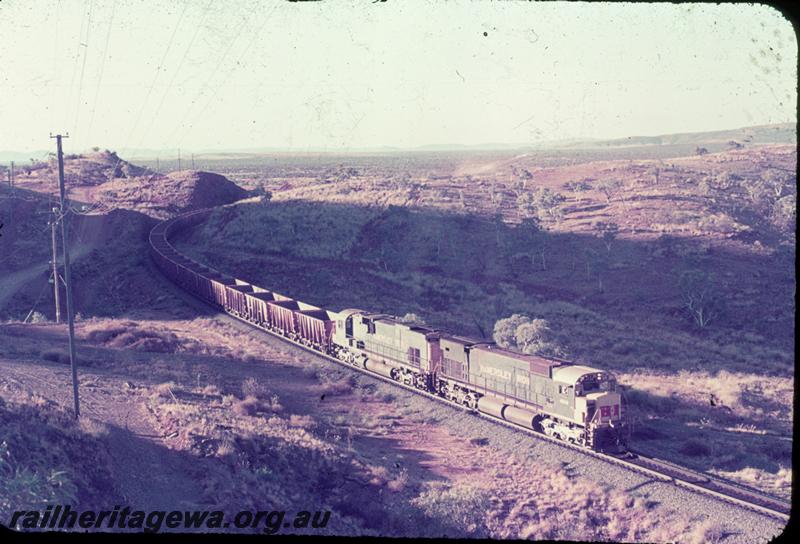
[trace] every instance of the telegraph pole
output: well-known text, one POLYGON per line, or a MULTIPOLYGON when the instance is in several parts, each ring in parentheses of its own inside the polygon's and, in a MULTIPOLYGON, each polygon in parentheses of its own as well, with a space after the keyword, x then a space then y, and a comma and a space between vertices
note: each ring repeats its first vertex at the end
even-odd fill
POLYGON ((58 325, 60 322, 60 297, 59 293, 60 289, 60 280, 58 272, 57 259, 56 225, 57 221, 57 208, 52 208, 51 229, 52 259, 52 270, 54 282, 55 315, 55 320, 58 325))
POLYGON ((181 160, 180 147, 178 150, 178 171, 182 170, 181 169, 181 160))
MULTIPOLYGON (((11 161, 11 166, 9 172, 9 184, 12 201, 15 197, 14 184, 14 161, 11 161)), ((10 222, 13 226, 14 207, 16 206, 12 203, 9 214, 10 218, 10 222)))
POLYGON ((50 137, 57 139, 57 148, 59 175, 60 201, 60 214, 65 276, 67 313, 69 338, 69 347, 73 392, 75 418, 78 419, 80 415, 77 372, 77 363, 75 353, 74 326, 73 307, 70 272, 70 263, 67 239, 66 218, 64 171, 62 147, 62 137, 69 137, 59 134, 54 137, 51 133, 50 137))

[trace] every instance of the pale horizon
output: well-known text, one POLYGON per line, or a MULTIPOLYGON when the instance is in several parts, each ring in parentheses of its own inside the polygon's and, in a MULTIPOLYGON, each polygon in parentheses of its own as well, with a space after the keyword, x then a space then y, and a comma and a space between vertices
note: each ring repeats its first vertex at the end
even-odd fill
POLYGON ((0 61, 5 73, 0 82, 1 151, 25 151, 51 148, 50 132, 70 133, 64 147, 76 152, 98 147, 118 150, 181 149, 206 151, 269 148, 299 151, 439 146, 534 145, 550 141, 605 139, 738 129, 744 127, 796 122, 796 40, 791 23, 772 7, 761 5, 411 2, 378 4, 241 2, 122 2, 102 4, 65 0, 58 2, 10 0, 0 3, 0 12, 10 24, 0 39, 0 61))

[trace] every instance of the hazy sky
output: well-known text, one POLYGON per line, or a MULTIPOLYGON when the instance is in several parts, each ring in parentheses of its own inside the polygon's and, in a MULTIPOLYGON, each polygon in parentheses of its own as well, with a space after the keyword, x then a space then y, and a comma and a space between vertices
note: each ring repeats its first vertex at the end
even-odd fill
POLYGON ((795 120, 797 45, 791 24, 774 9, 760 5, 481 2, 408 0, 380 3, 183 0, 3 0, 0 9, 0 151, 52 148, 49 131, 70 132, 65 148, 75 150, 92 146, 200 149, 257 147, 336 148, 450 143, 525 142, 578 137, 614 137, 721 129, 795 120))

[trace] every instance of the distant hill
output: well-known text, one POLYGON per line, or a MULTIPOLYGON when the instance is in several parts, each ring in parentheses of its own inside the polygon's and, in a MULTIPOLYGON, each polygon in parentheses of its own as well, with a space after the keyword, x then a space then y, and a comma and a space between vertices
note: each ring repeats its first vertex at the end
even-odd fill
POLYGON ((623 138, 604 140, 589 140, 575 141, 563 144, 557 147, 606 147, 656 145, 693 145, 724 144, 730 142, 736 142, 742 144, 788 144, 796 142, 796 125, 792 123, 764 125, 725 130, 703 132, 681 133, 651 136, 634 136, 623 138))
MULTIPOLYGON (((660 145, 719 145, 734 141, 741 144, 796 144, 796 125, 792 123, 780 123, 714 131, 678 133, 649 136, 634 136, 613 139, 575 138, 534 142, 461 144, 428 144, 414 147, 378 146, 355 148, 306 147, 302 148, 268 147, 184 150, 183 155, 186 161, 193 151, 196 158, 210 159, 243 158, 269 154, 333 154, 366 153, 384 154, 416 152, 457 152, 480 151, 503 151, 525 149, 562 149, 566 148, 581 149, 660 145)), ((179 151, 175 149, 124 149, 117 152, 124 156, 134 156, 141 160, 150 160, 160 157, 163 161, 176 160, 179 151)), ((30 162, 31 158, 42 161, 49 155, 46 150, 28 152, 0 151, 0 163, 16 162, 20 166, 30 162)), ((85 157, 93 154, 84 152, 85 157)))

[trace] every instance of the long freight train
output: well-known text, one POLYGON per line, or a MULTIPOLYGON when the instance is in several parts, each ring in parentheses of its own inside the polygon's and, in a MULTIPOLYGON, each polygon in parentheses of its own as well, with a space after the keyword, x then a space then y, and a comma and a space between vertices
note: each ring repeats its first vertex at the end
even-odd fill
POLYGON ((150 233, 149 240, 154 261, 167 277, 198 298, 250 324, 357 367, 439 396, 461 405, 559 439, 597 450, 619 451, 626 447, 627 430, 624 398, 612 374, 595 368, 506 350, 490 342, 453 335, 446 332, 403 322, 392 316, 355 309, 334 312, 305 303, 227 275, 193 260, 175 250, 168 239, 175 232, 203 221, 211 210, 206 209, 184 214, 156 225, 150 233))

